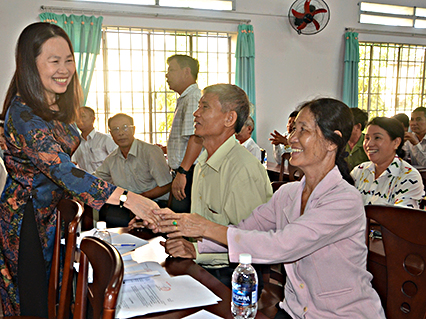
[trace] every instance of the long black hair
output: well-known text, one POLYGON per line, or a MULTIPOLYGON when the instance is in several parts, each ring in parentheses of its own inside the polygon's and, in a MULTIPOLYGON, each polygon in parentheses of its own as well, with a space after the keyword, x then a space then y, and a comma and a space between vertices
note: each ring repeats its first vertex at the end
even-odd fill
POLYGON ((348 141, 351 135, 354 124, 353 123, 353 115, 348 106, 342 102, 338 100, 330 98, 320 98, 304 103, 299 107, 299 111, 307 107, 313 115, 317 124, 325 138, 335 144, 337 147, 335 162, 343 178, 353 186, 354 182, 350 174, 348 166, 343 156, 343 152, 348 141), (342 136, 335 133, 336 130, 341 132, 342 136))
POLYGON ((8 89, 0 118, 4 120, 7 111, 15 95, 19 94, 25 103, 32 108, 35 114, 48 121, 55 119, 68 123, 72 123, 76 119, 78 110, 82 103, 82 92, 76 72, 73 76, 69 84, 65 93, 57 95, 56 103, 59 108, 59 112, 52 112, 49 105, 36 63, 36 59, 40 55, 43 44, 48 40, 55 37, 62 37, 67 41, 70 50, 74 57, 74 53, 70 39, 64 30, 58 26, 48 23, 38 22, 27 26, 22 32, 18 40, 16 48, 16 69, 8 89))

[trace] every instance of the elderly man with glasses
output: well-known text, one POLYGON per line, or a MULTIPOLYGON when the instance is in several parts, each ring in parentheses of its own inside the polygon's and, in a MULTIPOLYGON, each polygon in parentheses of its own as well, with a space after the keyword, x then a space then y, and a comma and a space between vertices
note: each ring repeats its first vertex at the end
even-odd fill
MULTIPOLYGON (((134 137, 135 129, 133 118, 123 113, 119 113, 108 119, 108 126, 112 137, 118 148, 109 155, 98 169, 95 171, 94 175, 106 181, 118 186, 152 199, 158 203, 160 207, 166 207, 171 185, 172 177, 163 152, 159 147, 139 140, 134 137)), ((99 214, 99 219, 107 221, 107 227, 119 227, 126 226, 133 217, 130 211, 123 207, 110 205, 104 205, 99 214)))

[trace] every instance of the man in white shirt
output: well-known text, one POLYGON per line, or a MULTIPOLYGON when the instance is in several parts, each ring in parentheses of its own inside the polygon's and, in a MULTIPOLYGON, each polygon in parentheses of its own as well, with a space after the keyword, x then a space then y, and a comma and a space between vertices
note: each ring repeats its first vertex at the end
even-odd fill
POLYGON ((411 115, 410 126, 412 132, 406 132, 404 136, 405 141, 403 149, 407 154, 405 155, 411 160, 411 164, 417 166, 426 166, 426 107, 418 107, 413 111, 411 115))
POLYGON ((279 164, 281 164, 282 159, 282 155, 284 152, 284 147, 290 144, 289 143, 287 139, 287 138, 292 131, 294 126, 294 122, 298 114, 298 111, 294 111, 292 112, 291 112, 288 118, 287 126, 287 130, 284 134, 280 134, 278 131, 274 130, 274 132, 269 134, 273 137, 269 138, 270 141, 273 146, 274 157, 275 161, 279 164))
POLYGON ((82 169, 92 174, 102 163, 108 155, 114 151, 117 147, 110 135, 96 131, 94 127, 95 113, 92 108, 86 106, 79 109, 79 118, 77 122, 77 125, 81 132, 81 141, 79 146, 72 157, 72 161, 76 163, 82 169))
MULTIPOLYGON (((108 124, 113 140, 119 146, 104 161, 100 167, 95 171, 94 175, 106 181, 135 193, 142 195, 157 202, 160 207, 165 207, 168 201, 172 178, 163 151, 157 146, 134 138, 135 130, 133 118, 124 113, 119 113, 108 119, 108 124)), ((99 219, 107 221, 107 227, 120 227, 127 226, 129 222, 134 216, 128 209, 114 205, 104 205, 99 212, 99 219)))
POLYGON ((262 161, 261 156, 261 149, 251 137, 251 135, 254 129, 254 122, 251 116, 249 116, 243 126, 240 132, 235 134, 235 135, 237 139, 240 143, 243 146, 260 161, 262 161))

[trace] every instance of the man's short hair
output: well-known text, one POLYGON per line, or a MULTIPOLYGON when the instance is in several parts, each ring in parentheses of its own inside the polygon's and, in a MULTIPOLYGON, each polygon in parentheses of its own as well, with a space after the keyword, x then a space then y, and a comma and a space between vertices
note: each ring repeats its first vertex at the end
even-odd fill
POLYGON ((291 112, 289 116, 289 118, 296 117, 297 117, 297 116, 299 112, 296 110, 292 112, 291 112))
POLYGON ((118 113, 108 119, 108 127, 111 128, 110 124, 112 120, 116 119, 117 118, 122 117, 128 119, 130 121, 131 125, 134 125, 134 121, 132 117, 126 114, 122 113, 118 113))
POLYGON ((363 131, 365 127, 368 120, 368 113, 365 111, 358 108, 350 108, 351 111, 354 118, 354 125, 361 124, 361 131, 363 131))
POLYGON ((409 117, 404 113, 399 113, 395 115, 392 118, 397 120, 402 123, 405 128, 408 128, 409 126, 409 117))
POLYGON ((84 106, 80 108, 80 110, 84 110, 88 112, 89 112, 92 117, 95 117, 95 111, 91 108, 87 106, 84 106))
POLYGON ((426 108, 424 107, 419 107, 415 109, 412 111, 412 113, 417 112, 423 112, 425 115, 426 118, 426 108))
POLYGON ((245 120, 244 126, 251 127, 254 131, 254 121, 252 117, 250 116, 248 116, 246 122, 245 120))
POLYGON ((222 108, 222 112, 236 111, 237 115, 237 119, 234 128, 236 133, 240 132, 249 115, 250 109, 250 105, 248 97, 246 93, 239 87, 235 85, 229 84, 216 84, 207 87, 203 89, 203 94, 212 93, 217 95, 222 108))
POLYGON ((176 54, 176 55, 169 56, 167 60, 167 65, 168 63, 169 65, 172 60, 176 60, 176 61, 180 67, 181 68, 189 67, 191 71, 191 74, 196 82, 197 79, 199 70, 199 64, 198 60, 191 57, 187 55, 182 55, 176 54))

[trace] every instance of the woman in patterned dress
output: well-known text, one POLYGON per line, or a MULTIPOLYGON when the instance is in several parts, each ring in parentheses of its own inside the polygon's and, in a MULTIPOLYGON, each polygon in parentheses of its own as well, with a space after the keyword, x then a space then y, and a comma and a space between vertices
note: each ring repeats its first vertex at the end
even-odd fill
POLYGON ((424 195, 424 187, 420 173, 408 163, 402 159, 403 155, 404 131, 403 125, 394 118, 376 117, 367 124, 367 129, 364 141, 364 149, 370 161, 361 164, 352 170, 351 175, 355 181, 355 185, 361 193, 365 205, 375 204, 394 205, 418 208, 421 200, 424 195))
MULTIPOLYGON (((64 30, 57 26, 46 23, 35 23, 26 27, 19 37, 16 50, 16 70, 9 87, 1 116, 5 121, 5 132, 7 147, 5 154, 5 164, 9 174, 0 201, 0 292, 5 316, 19 315, 47 317, 47 288, 53 249, 53 241, 55 232, 56 206, 63 197, 74 198, 98 210, 105 203, 117 205, 124 190, 101 180, 79 169, 71 162, 70 157, 79 145, 79 135, 73 125, 82 102, 80 85, 75 70, 75 64, 71 42, 64 30)), ((157 220, 150 210, 158 207, 154 202, 142 196, 130 192, 124 205, 147 223, 157 220)))

